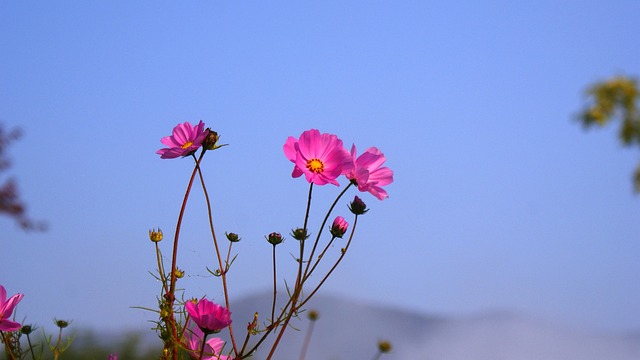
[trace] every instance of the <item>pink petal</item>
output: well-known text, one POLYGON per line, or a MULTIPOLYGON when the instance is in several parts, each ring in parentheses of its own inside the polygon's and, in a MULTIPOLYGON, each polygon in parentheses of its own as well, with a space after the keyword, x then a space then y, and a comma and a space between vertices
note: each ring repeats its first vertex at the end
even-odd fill
POLYGON ((1 284, 0 286, 0 304, 4 304, 6 301, 6 290, 1 284))
POLYGON ((21 324, 7 319, 1 319, 0 322, 0 331, 16 331, 20 329, 21 328, 21 324))
POLYGON ((296 148, 295 143, 296 145, 297 141, 294 137, 291 136, 287 138, 287 139, 284 146, 283 147, 285 155, 290 161, 295 162, 296 156, 296 148))

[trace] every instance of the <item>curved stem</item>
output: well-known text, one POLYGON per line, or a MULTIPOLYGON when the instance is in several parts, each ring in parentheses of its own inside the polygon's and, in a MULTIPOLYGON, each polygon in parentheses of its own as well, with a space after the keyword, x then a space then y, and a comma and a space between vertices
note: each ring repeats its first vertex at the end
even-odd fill
MULTIPOLYGON (((203 190, 207 206, 209 224, 212 237, 219 266, 223 287, 223 291, 225 299, 225 305, 227 310, 231 311, 228 291, 226 274, 228 269, 228 260, 226 266, 223 266, 223 262, 216 235, 213 222, 210 198, 204 180, 203 175, 198 163, 197 162, 196 167, 203 190)), ((232 325, 231 323, 228 328, 229 328, 230 337, 235 355, 238 355, 237 347, 232 325)))
POLYGON ((348 241, 344 249, 342 249, 340 257, 338 258, 336 262, 327 273, 312 292, 299 304, 300 307, 304 306, 319 289, 328 278, 338 265, 344 257, 350 245, 354 235, 355 231, 357 225, 358 215, 355 215, 355 217, 351 233, 348 241))
POLYGON ((328 211, 324 218, 315 240, 314 245, 310 254, 309 259, 305 268, 303 282, 308 278, 310 274, 309 271, 309 267, 311 262, 317 246, 321 235, 332 212, 337 203, 340 199, 346 192, 348 188, 354 184, 350 182, 341 192, 334 201, 328 211))
MULTIPOLYGON (((335 236, 332 236, 332 238, 327 244, 323 250, 318 257, 318 259, 314 264, 309 271, 305 273, 304 281, 306 281, 311 275, 312 274, 322 258, 323 258, 325 254, 333 243, 336 238, 335 236)), ((311 262, 311 258, 309 261, 311 262)))
POLYGON ((179 348, 177 345, 179 342, 177 326, 174 312, 175 294, 175 290, 177 278, 176 275, 178 246, 180 230, 186 206, 197 171, 199 168, 199 164, 203 157, 205 151, 202 151, 196 163, 188 184, 183 200, 180 212, 178 218, 174 238, 172 257, 169 292, 165 294, 168 302, 169 320, 169 325, 173 343, 170 350, 172 353, 173 359, 178 359, 178 352, 179 348))

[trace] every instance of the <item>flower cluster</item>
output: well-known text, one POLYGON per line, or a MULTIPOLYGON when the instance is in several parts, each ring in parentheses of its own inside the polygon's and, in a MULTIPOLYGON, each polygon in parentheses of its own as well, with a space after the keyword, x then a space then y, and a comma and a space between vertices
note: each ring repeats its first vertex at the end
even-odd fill
POLYGON ((393 171, 383 165, 386 159, 383 153, 375 147, 371 147, 359 156, 357 156, 356 148, 353 144, 349 153, 343 146, 343 142, 334 134, 321 133, 315 129, 310 129, 302 133, 299 138, 289 137, 284 146, 285 155, 294 165, 292 177, 299 177, 304 174, 307 181, 317 185, 331 184, 340 185, 336 180, 340 175, 344 175, 363 192, 369 192, 380 200, 388 198, 388 193, 381 187, 393 183, 393 171))
POLYGON ((200 164, 206 151, 220 148, 218 133, 208 128, 201 121, 195 126, 187 122, 177 125, 170 136, 163 137, 160 142, 168 147, 156 151, 162 159, 171 159, 193 155, 196 162, 184 198, 174 238, 171 271, 166 272, 159 244, 163 237, 162 230, 149 230, 149 238, 155 245, 159 279, 163 285, 160 296, 158 329, 165 346, 163 352, 167 359, 178 359, 180 351, 186 350, 193 359, 241 359, 253 354, 269 335, 275 336, 267 359, 271 359, 292 317, 296 317, 310 299, 324 283, 344 257, 353 239, 359 216, 369 211, 364 202, 356 195, 348 207, 354 217, 351 226, 343 216, 336 216, 330 226, 326 227, 336 204, 351 186, 362 192, 368 192, 380 200, 390 197, 384 187, 393 182, 393 171, 383 166, 387 158, 377 147, 369 147, 359 156, 354 144, 349 152, 338 136, 313 129, 302 132, 298 138, 291 136, 287 138, 283 147, 285 157, 294 165, 291 175, 295 179, 303 176, 309 184, 309 193, 303 226, 293 228, 290 236, 298 241, 292 243, 298 248, 294 253, 297 271, 293 279, 284 281, 288 294, 285 304, 277 307, 278 298, 277 294, 276 247, 285 241, 280 232, 271 232, 265 238, 272 246, 273 293, 270 315, 262 322, 258 321, 258 312, 248 324, 244 343, 238 343, 232 326, 229 296, 227 290, 227 274, 237 255, 232 256, 232 246, 240 240, 239 234, 226 231, 227 249, 221 250, 213 225, 212 212, 202 168, 200 164), (205 299, 185 301, 183 309, 176 295, 176 281, 185 274, 177 268, 178 239, 185 207, 190 194, 190 190, 195 179, 199 179, 203 189, 209 215, 211 235, 214 245, 218 267, 210 272, 221 279, 226 308, 205 299), (342 175, 346 178, 347 184, 329 208, 319 230, 315 233, 310 230, 308 224, 313 186, 330 184, 340 186, 338 180, 342 175), (216 337, 208 337, 228 328, 230 349, 224 351, 225 341, 216 337), (337 252, 332 245, 344 237, 346 242, 337 252), (332 237, 324 239, 321 235, 328 230, 332 237), (251 342, 251 336, 259 336, 258 340, 251 342), (175 314, 187 314, 186 320, 175 314), (194 155, 200 149, 200 157, 194 155))

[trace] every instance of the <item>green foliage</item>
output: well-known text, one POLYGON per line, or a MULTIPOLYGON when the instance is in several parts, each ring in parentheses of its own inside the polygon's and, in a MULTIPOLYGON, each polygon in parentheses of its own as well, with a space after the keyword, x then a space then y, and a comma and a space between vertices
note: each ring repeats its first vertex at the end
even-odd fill
MULTIPOLYGON (((640 95, 636 79, 621 76, 617 76, 609 80, 597 83, 591 86, 587 91, 588 98, 589 102, 581 113, 579 119, 585 127, 597 126, 602 127, 610 123, 613 119, 620 118, 622 122, 619 133, 619 137, 624 145, 640 145, 640 113, 638 109, 638 103, 640 95)), ((640 164, 636 169, 634 177, 635 188, 636 192, 640 192, 640 164)))
MULTIPOLYGON (((74 338, 72 345, 61 354, 59 360, 107 360, 110 354, 118 354, 118 359, 137 360, 158 360, 162 349, 160 343, 156 348, 144 343, 142 335, 135 333, 129 333, 111 342, 104 340, 103 336, 90 330, 79 332, 74 338)), ((42 345, 45 339, 41 339, 36 342, 36 358, 47 359, 53 359, 53 353, 46 347, 43 352, 42 345), (38 356, 41 352, 42 356, 38 356)), ((26 341, 23 345, 24 353, 22 359, 31 359, 31 354, 25 349, 26 341)), ((0 360, 7 359, 5 352, 0 350, 0 360)))

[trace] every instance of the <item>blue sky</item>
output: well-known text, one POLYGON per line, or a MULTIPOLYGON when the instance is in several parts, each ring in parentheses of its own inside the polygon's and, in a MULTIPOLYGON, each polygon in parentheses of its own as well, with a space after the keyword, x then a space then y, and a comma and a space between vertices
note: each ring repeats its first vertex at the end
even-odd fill
MULTIPOLYGON (((214 200, 217 229, 241 233, 230 292, 238 297, 269 288, 269 246, 262 237, 272 231, 288 232, 302 221, 307 187, 305 180, 290 178, 291 165, 281 152, 285 139, 312 127, 336 134, 348 145, 380 147, 395 173, 395 182, 387 188, 391 198, 381 202, 366 193, 362 197, 372 209, 363 219, 349 257, 326 286, 325 292, 430 313, 455 315, 497 309, 510 309, 580 327, 611 330, 640 329, 640 247, 639 198, 632 193, 631 178, 639 153, 619 145, 614 128, 584 132, 575 119, 588 84, 616 75, 638 75, 637 16, 640 6, 637 1, 434 2, 412 1, 327 1, 318 3, 245 1, 139 2, 115 1, 0 2, 0 122, 23 129, 25 136, 11 147, 14 175, 33 218, 46 220, 51 227, 44 233, 23 233, 9 218, 0 218, 2 255, 0 281, 10 293, 25 293, 18 315, 46 327, 52 317, 71 319, 79 326, 147 328, 153 316, 130 306, 153 306, 158 287, 148 272, 154 270, 154 253, 146 231, 159 226, 171 235, 191 167, 190 160, 160 160, 155 152, 176 123, 203 120, 230 144, 205 160, 204 171, 214 200)), ((192 198, 183 234, 180 266, 187 271, 186 296, 221 299, 220 284, 204 270, 213 260, 202 198, 192 198)), ((319 208, 337 195, 339 188, 324 186, 313 197, 319 208)), ((281 254, 284 263, 295 242, 289 241, 281 254)))

